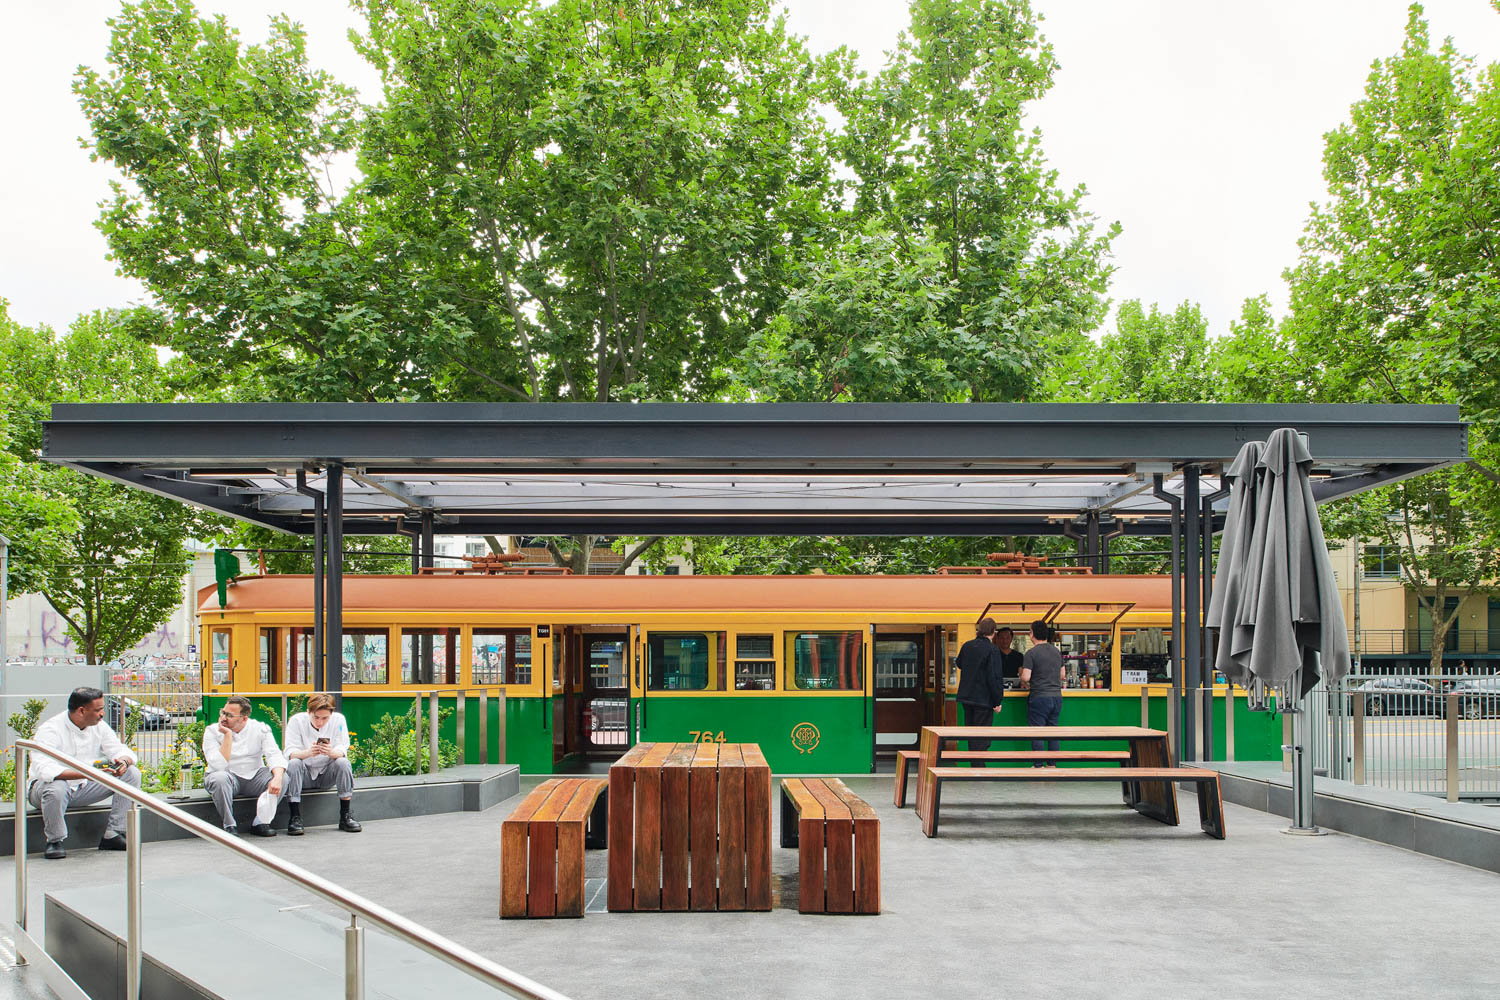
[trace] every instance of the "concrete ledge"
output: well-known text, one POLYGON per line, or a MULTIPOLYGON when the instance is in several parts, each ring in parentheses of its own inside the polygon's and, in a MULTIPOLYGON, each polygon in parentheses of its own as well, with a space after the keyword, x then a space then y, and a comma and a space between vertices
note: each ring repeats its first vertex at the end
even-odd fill
MULTIPOLYGON (((218 874, 146 881, 142 895, 142 996, 157 1000, 287 1000, 338 995, 344 967, 344 928, 348 920, 317 909, 287 905, 306 898, 288 882, 286 896, 275 895, 218 874), (224 941, 235 942, 226 952, 224 941)), ((94 1000, 124 1000, 125 892, 123 884, 61 890, 45 895, 45 949, 94 1000)), ((367 992, 390 1000, 439 996, 452 1000, 494 997, 497 992, 408 944, 368 927, 365 947, 367 992)))
MULTIPOLYGON (((353 814, 362 821, 465 811, 483 811, 520 791, 518 765, 460 765, 432 774, 356 778, 353 814)), ((64 844, 69 850, 95 848, 105 829, 109 810, 107 803, 66 813, 69 834, 64 844)), ((338 800, 334 790, 304 792, 302 807, 304 822, 308 827, 336 825, 338 818, 338 800)), ((205 789, 195 789, 184 798, 156 796, 215 826, 220 819, 205 789)), ((142 815, 142 842, 149 842, 187 838, 193 835, 148 811, 142 815)), ((0 858, 14 854, 14 804, 0 802, 0 858)), ((27 838, 32 852, 39 853, 45 846, 40 811, 27 807, 27 838)), ((254 799, 235 799, 235 820, 242 830, 248 830, 254 815, 254 799)), ((290 805, 284 798, 271 825, 284 832, 290 805)))
MULTIPOLYGON (((1426 795, 1358 785, 1321 776, 1315 780, 1313 815, 1316 826, 1493 872, 1500 872, 1500 808, 1449 802, 1426 795)), ((1221 772, 1221 794, 1226 801, 1290 819, 1293 811, 1291 775, 1281 770, 1279 762, 1219 763, 1205 764, 1221 772)))

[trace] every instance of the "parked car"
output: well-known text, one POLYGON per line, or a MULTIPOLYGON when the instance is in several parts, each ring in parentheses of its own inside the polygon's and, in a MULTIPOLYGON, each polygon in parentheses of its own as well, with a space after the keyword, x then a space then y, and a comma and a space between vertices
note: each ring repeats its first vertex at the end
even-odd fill
POLYGON ((121 703, 123 701, 126 713, 138 709, 141 715, 140 728, 146 730, 159 730, 171 727, 173 720, 170 713, 156 706, 143 704, 132 698, 106 694, 106 722, 118 733, 122 732, 124 719, 122 718, 121 703))
POLYGON ((1500 676, 1463 678, 1452 686, 1449 693, 1460 696, 1460 716, 1467 719, 1478 719, 1488 717, 1500 717, 1500 676))
POLYGON ((1395 715, 1442 715, 1441 699, 1432 684, 1415 677, 1391 676, 1374 678, 1359 685, 1353 689, 1353 698, 1365 697, 1366 714, 1370 716, 1395 715))

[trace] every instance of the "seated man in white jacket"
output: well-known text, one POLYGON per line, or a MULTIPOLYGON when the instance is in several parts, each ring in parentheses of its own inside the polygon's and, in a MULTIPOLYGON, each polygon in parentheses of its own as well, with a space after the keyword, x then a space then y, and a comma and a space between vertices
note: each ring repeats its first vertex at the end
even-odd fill
MULTIPOLYGON (((218 724, 206 727, 203 739, 203 751, 207 766, 205 785, 213 799, 226 832, 237 833, 237 827, 231 803, 235 796, 259 797, 264 792, 279 799, 282 792, 286 761, 268 725, 249 717, 253 706, 243 695, 230 696, 222 711, 218 724)), ((266 821, 252 824, 252 833, 264 837, 274 837, 275 832, 266 821)))
POLYGON ((304 830, 300 807, 302 790, 336 787, 340 801, 339 829, 348 832, 360 832, 362 827, 350 814, 354 777, 347 753, 351 742, 345 717, 334 709, 334 699, 324 692, 309 696, 307 711, 295 714, 288 720, 285 739, 288 762, 287 779, 290 812, 287 833, 294 836, 303 834, 304 830))
MULTIPOLYGON (((113 798, 105 835, 99 843, 100 850, 126 850, 126 815, 131 802, 123 796, 116 796, 88 773, 69 768, 44 753, 31 752, 28 770, 27 799, 43 813, 46 859, 65 859, 66 822, 63 815, 69 807, 80 807, 113 798)), ((101 690, 82 686, 69 694, 68 710, 44 721, 35 732, 34 741, 102 769, 131 785, 140 787, 141 779, 134 754, 103 719, 106 703, 101 690)))

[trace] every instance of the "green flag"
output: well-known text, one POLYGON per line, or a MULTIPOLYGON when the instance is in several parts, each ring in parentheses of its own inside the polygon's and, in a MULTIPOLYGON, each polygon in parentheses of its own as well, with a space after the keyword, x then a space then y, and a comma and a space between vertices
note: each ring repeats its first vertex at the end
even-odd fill
POLYGON ((214 556, 215 573, 218 597, 221 608, 227 606, 227 585, 240 574, 240 562, 230 549, 216 549, 214 556))

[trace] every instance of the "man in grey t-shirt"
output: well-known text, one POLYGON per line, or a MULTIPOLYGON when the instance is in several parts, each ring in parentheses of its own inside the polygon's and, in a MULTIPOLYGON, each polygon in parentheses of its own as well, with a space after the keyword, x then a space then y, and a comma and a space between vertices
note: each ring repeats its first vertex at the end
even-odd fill
MULTIPOLYGON (((1022 682, 1028 689, 1027 721, 1029 726, 1058 726, 1062 701, 1063 661, 1059 649, 1049 641, 1053 631, 1045 621, 1037 620, 1031 624, 1032 645, 1025 654, 1020 676, 1022 682)), ((1059 751, 1061 741, 1033 739, 1032 751, 1059 751)), ((1052 766, 1036 762, 1033 767, 1052 766)))

